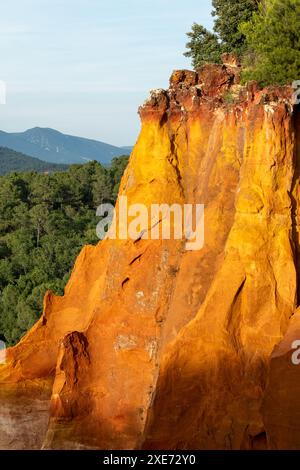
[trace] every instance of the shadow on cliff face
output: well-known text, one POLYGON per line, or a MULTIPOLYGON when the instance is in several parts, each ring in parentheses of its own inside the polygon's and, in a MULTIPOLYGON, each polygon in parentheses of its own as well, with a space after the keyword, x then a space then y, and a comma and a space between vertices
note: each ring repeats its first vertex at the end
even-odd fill
POLYGON ((298 104, 294 111, 295 147, 294 163, 295 169, 293 184, 291 192, 292 208, 292 233, 294 252, 295 265, 297 273, 297 307, 292 315, 286 332, 283 338, 275 347, 271 356, 267 387, 264 398, 262 410, 264 420, 268 434, 270 448, 274 449, 299 450, 300 446, 300 369, 298 364, 293 363, 292 357, 295 352, 294 342, 300 340, 300 223, 300 107, 298 104))
POLYGON ((29 449, 41 449, 48 428, 49 416, 49 405, 53 379, 41 380, 39 385, 35 383, 30 384, 30 381, 18 385, 20 386, 6 384, 6 385, 1 384, 0 393, 0 407, 1 411, 0 418, 0 449, 24 450, 29 449))
POLYGON ((166 351, 162 359, 153 405, 150 410, 142 447, 146 449, 162 448, 167 449, 266 449, 270 447, 270 436, 263 419, 262 406, 268 379, 270 356, 274 346, 279 342, 285 333, 294 310, 297 285, 292 235, 291 192, 298 178, 298 169, 295 169, 294 136, 295 125, 290 107, 284 98, 281 103, 274 102, 275 91, 261 93, 259 102, 248 112, 247 137, 235 207, 235 220, 227 241, 224 262, 218 271, 203 303, 194 320, 184 327, 166 351))
POLYGON ((294 248, 295 264, 297 275, 297 306, 300 306, 300 209, 299 205, 300 197, 300 105, 296 105, 294 109, 294 116, 295 142, 294 165, 294 169, 295 167, 293 182, 291 190, 292 212, 292 236, 294 248))
MULTIPOLYGON (((1 372, 1 386, 10 381, 11 389, 7 396, 7 405, 17 399, 15 390, 28 388, 28 396, 36 397, 38 393, 29 388, 55 373, 54 387, 47 388, 48 400, 52 392, 50 422, 44 446, 48 448, 116 448, 217 449, 264 448, 269 437, 264 425, 260 409, 268 375, 269 359, 273 347, 282 338, 294 309, 297 284, 291 240, 291 204, 290 195, 295 164, 291 138, 291 116, 285 89, 257 90, 253 86, 241 89, 238 84, 238 68, 216 65, 202 68, 199 72, 179 71, 172 73, 169 91, 157 90, 139 111, 143 122, 141 133, 120 186, 120 194, 127 194, 131 203, 205 203, 205 248, 198 253, 182 253, 182 244, 164 240, 105 240, 95 247, 85 247, 79 256, 63 298, 47 294, 42 318, 18 345, 9 351, 9 364, 1 372), (224 104, 223 94, 236 84, 241 93, 232 105, 224 104)), ((8 424, 3 413, 4 424, 18 432, 18 445, 36 449, 44 432, 46 420, 32 427, 31 439, 21 438, 27 425, 36 415, 34 408, 27 423, 19 413, 8 424)))
POLYGON ((207 320, 208 311, 203 313, 203 319, 196 319, 187 326, 163 359, 153 404, 148 416, 142 449, 256 449, 267 449, 267 438, 260 412, 260 406, 266 384, 268 362, 261 357, 255 357, 243 347, 240 342, 238 319, 241 307, 245 280, 241 271, 240 281, 227 287, 229 293, 224 299, 224 314, 220 324, 214 328, 212 323, 218 324, 217 313, 211 310, 211 315, 215 317, 215 322, 207 320))

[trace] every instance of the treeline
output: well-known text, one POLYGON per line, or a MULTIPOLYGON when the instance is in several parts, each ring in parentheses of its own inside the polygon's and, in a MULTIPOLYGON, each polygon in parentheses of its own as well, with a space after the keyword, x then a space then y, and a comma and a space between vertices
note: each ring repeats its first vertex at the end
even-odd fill
POLYGON ((0 333, 10 345, 14 344, 22 337, 41 315, 44 293, 49 289, 58 294, 62 294, 76 257, 83 245, 97 242, 96 225, 99 220, 96 216, 96 209, 100 203, 114 202, 117 196, 120 180, 128 161, 127 155, 113 159, 111 167, 105 168, 95 161, 82 165, 72 165, 67 171, 50 174, 26 173, 14 173, 0 177, 0 333))
POLYGON ((190 41, 186 44, 187 49, 186 56, 191 58, 193 66, 197 69, 206 63, 220 63, 222 53, 227 52, 235 53, 241 60, 244 67, 242 78, 244 83, 250 80, 256 80, 263 86, 273 84, 285 85, 300 79, 300 0, 212 0, 213 9, 212 14, 215 18, 213 32, 209 31, 200 24, 194 23, 191 32, 187 33, 190 41))
POLYGON ((0 147, 0 175, 5 175, 12 172, 34 171, 39 172, 53 172, 64 171, 68 169, 68 165, 62 164, 55 164, 40 160, 37 158, 32 157, 5 147, 0 147))

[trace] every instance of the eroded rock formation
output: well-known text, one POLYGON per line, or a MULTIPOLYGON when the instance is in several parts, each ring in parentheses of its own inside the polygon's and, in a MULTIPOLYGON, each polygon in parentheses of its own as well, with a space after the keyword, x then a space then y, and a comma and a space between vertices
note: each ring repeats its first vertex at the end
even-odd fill
POLYGON ((46 294, 42 318, 16 347, 9 349, 7 364, 0 366, 0 448, 82 448, 251 449, 293 447, 300 448, 299 401, 300 368, 290 363, 291 339, 300 336, 300 318, 297 309, 299 266, 299 131, 299 118, 292 104, 292 90, 287 87, 258 90, 254 83, 242 88, 239 84, 239 65, 227 57, 224 65, 205 66, 199 72, 177 71, 172 74, 169 90, 154 90, 140 110, 142 129, 120 187, 120 195, 126 195, 129 203, 205 204, 205 245, 201 251, 185 251, 185 240, 149 240, 145 231, 135 240, 104 240, 96 246, 86 246, 78 258, 63 297, 46 294))

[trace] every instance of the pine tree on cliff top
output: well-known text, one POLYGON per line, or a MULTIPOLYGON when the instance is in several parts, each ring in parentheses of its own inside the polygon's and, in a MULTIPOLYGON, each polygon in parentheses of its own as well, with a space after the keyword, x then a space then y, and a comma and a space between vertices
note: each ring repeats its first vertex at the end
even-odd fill
POLYGON ((261 85, 278 84, 287 84, 300 79, 300 0, 266 0, 260 6, 258 12, 254 13, 252 20, 240 26, 241 33, 245 35, 249 50, 248 56, 245 60, 246 70, 243 77, 244 83, 248 80, 257 80, 261 85))
POLYGON ((193 24, 192 29, 187 35, 190 39, 186 46, 188 50, 184 55, 191 58, 193 67, 197 68, 204 64, 209 62, 220 63, 220 57, 223 52, 233 52, 239 55, 243 54, 245 50, 245 38, 244 34, 240 29, 240 25, 250 20, 253 14, 258 8, 258 0, 213 0, 212 4, 214 9, 212 14, 215 18, 214 27, 214 33, 210 32, 202 26, 196 23, 193 24))

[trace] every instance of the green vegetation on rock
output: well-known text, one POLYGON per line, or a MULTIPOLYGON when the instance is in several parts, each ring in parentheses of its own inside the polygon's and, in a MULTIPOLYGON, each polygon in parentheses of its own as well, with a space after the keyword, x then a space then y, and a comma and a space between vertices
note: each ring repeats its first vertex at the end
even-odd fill
POLYGON ((207 63, 221 63, 221 54, 225 52, 233 52, 240 56, 246 51, 245 35, 240 29, 241 24, 250 20, 253 14, 258 9, 258 4, 257 0, 213 0, 212 4, 214 9, 212 14, 215 18, 214 27, 214 33, 209 31, 201 25, 194 23, 192 27, 192 31, 186 34, 190 39, 186 46, 188 50, 184 55, 191 58, 193 67, 196 69, 207 63))
POLYGON ((243 81, 256 80, 263 86, 273 84, 285 85, 300 79, 300 0, 267 0, 260 5, 259 11, 254 14, 252 20, 241 25, 240 30, 245 36, 247 42, 248 52, 245 57, 244 63, 245 69, 243 76, 243 81))
POLYGON ((207 63, 221 63, 221 53, 228 52, 233 53, 242 59, 243 67, 242 79, 243 83, 253 80, 257 81, 261 86, 272 85, 286 85, 300 79, 300 0, 213 0, 214 32, 209 31, 197 23, 193 24, 191 32, 187 33, 190 40, 186 45, 187 49, 186 56, 191 58, 193 67, 196 69, 207 63))

